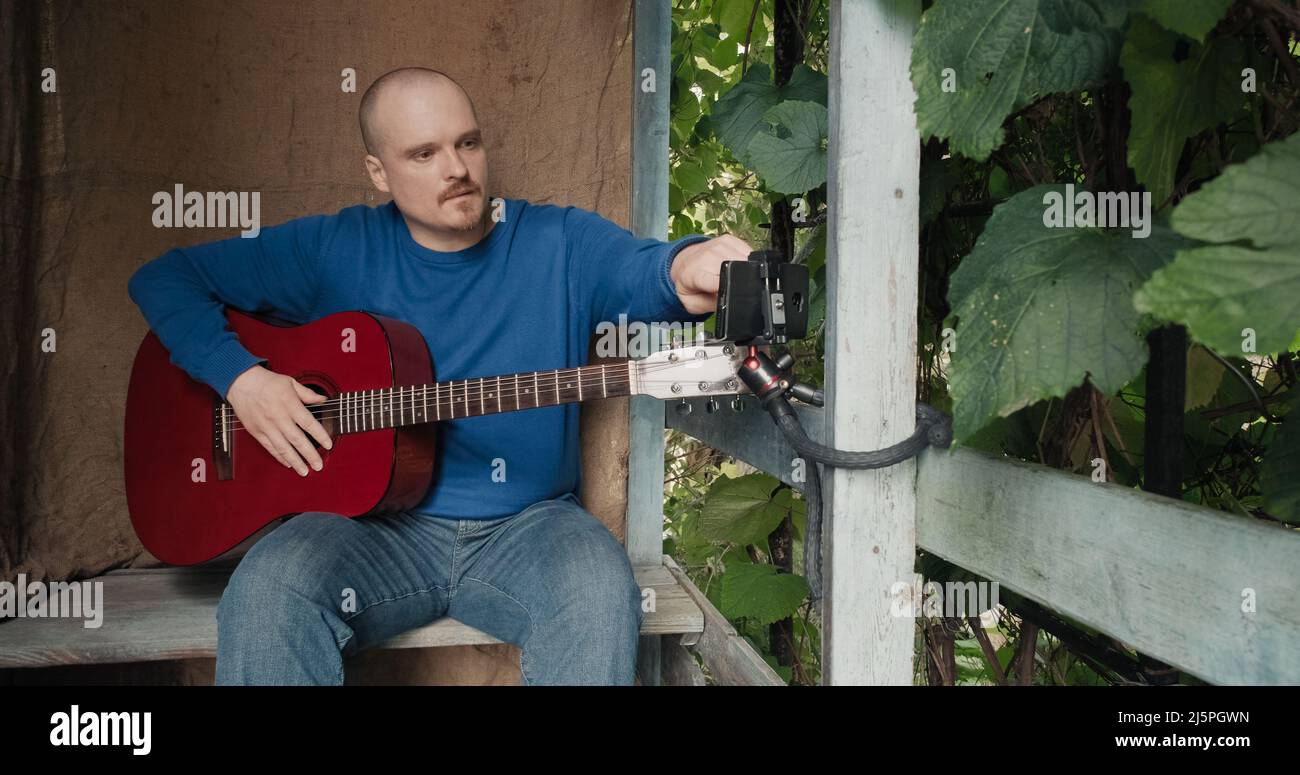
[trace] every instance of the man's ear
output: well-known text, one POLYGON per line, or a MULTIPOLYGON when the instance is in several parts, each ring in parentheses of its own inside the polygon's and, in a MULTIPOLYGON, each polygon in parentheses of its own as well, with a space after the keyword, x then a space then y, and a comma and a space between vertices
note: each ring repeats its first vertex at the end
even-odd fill
POLYGON ((386 193, 391 193, 386 179, 386 172, 381 161, 375 155, 367 155, 364 161, 368 174, 373 183, 379 191, 386 193))

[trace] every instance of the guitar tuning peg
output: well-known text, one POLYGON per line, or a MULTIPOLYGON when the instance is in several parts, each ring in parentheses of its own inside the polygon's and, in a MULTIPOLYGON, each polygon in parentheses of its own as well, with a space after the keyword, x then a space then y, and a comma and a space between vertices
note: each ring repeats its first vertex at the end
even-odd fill
POLYGON ((730 403, 733 412, 742 412, 744 409, 744 403, 740 396, 735 396, 730 403))
POLYGON ((684 398, 676 405, 675 410, 679 416, 685 416, 690 414, 693 408, 691 404, 684 398))
POLYGON ((711 414, 715 413, 719 407, 718 403, 715 397, 711 396, 706 400, 705 409, 706 413, 711 414))

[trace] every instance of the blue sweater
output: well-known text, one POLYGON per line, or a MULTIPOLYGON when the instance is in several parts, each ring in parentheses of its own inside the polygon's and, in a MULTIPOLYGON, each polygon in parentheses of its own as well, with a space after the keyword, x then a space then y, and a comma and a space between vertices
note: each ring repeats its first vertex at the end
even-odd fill
MULTIPOLYGON (((505 199, 505 215, 479 243, 456 252, 439 252, 416 244, 395 204, 348 207, 333 215, 309 216, 264 229, 254 238, 236 237, 169 251, 134 272, 128 292, 177 365, 224 396, 234 378, 263 359, 245 349, 225 324, 223 305, 303 323, 343 310, 366 310, 408 322, 424 334, 439 381, 586 365, 589 339, 600 321, 618 322, 620 312, 629 321, 703 321, 709 314, 691 314, 681 305, 669 276, 670 261, 681 248, 709 237, 693 234, 670 243, 634 237, 630 232, 588 210, 505 199)), ((579 489, 579 406, 566 405, 446 421, 439 424, 439 465, 434 485, 414 512, 443 518, 486 519, 511 515, 536 502, 579 489)))

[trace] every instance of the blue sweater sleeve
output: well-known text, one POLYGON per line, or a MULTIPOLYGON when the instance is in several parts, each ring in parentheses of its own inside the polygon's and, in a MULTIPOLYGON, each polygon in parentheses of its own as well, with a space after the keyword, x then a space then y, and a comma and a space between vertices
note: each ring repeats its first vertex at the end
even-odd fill
POLYGON ((129 280, 128 293, 170 354, 171 362, 224 396, 237 375, 265 360, 248 351, 226 325, 224 306, 250 312, 270 313, 297 323, 309 321, 320 288, 319 258, 329 234, 331 218, 318 214, 262 229, 256 238, 237 237, 171 250, 140 267, 129 280))
POLYGON ((584 304, 592 328, 604 320, 618 324, 618 315, 625 314, 627 321, 656 322, 702 322, 713 313, 690 313, 682 305, 670 276, 671 263, 678 252, 688 245, 709 240, 709 236, 692 234, 671 242, 636 237, 629 231, 595 213, 573 206, 566 208, 564 224, 567 255, 571 276, 575 279, 578 303, 584 304))

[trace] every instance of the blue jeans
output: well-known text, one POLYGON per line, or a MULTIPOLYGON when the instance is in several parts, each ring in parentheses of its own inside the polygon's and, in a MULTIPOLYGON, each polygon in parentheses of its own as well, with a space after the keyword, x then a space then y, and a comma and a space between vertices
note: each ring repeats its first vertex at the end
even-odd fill
POLYGON ((239 563, 219 602, 216 684, 344 684, 344 658, 446 615, 522 649, 520 665, 523 684, 633 684, 641 619, 641 594, 625 549, 601 522, 571 494, 534 504, 515 515, 490 520, 456 520, 401 512, 351 519, 319 511, 296 515, 258 541, 239 563))

